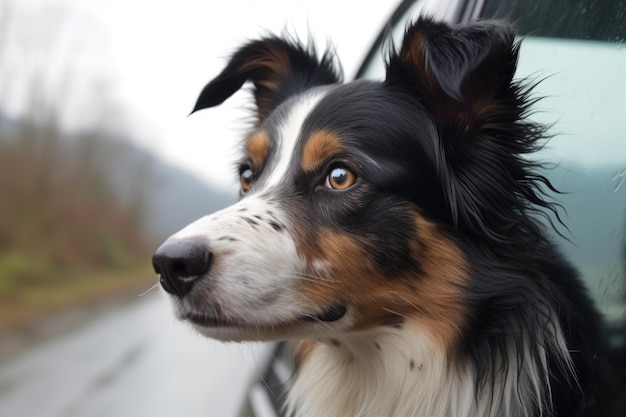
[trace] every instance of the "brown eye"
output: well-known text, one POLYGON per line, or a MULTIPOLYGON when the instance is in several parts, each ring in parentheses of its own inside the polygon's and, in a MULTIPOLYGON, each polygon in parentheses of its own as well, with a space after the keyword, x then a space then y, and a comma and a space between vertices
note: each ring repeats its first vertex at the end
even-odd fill
POLYGON ((353 172, 345 168, 338 167, 331 170, 331 171, 326 178, 325 185, 328 188, 339 190, 344 190, 355 184, 357 177, 353 172))
POLYGON ((253 179, 253 173, 252 169, 248 168, 244 168, 241 172, 240 177, 241 190, 245 193, 249 191, 251 188, 252 183, 253 179))

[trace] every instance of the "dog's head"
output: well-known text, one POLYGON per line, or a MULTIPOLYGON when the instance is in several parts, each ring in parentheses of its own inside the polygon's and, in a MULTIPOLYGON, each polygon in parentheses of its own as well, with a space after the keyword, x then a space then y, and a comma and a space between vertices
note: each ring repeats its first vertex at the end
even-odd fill
POLYGON ((408 29, 400 49, 390 53, 384 82, 356 81, 342 85, 330 53, 319 58, 295 42, 272 37, 248 43, 235 53, 225 69, 201 91, 195 110, 219 105, 248 81, 253 82, 258 122, 244 140, 239 165, 242 199, 231 207, 202 218, 170 237, 155 253, 154 264, 164 290, 171 294, 178 317, 193 324, 202 334, 224 340, 250 340, 332 336, 339 333, 385 326, 398 326, 408 319, 445 344, 453 343, 464 323, 469 302, 464 294, 471 273, 461 245, 477 241, 497 244, 513 226, 510 214, 524 212, 526 200, 542 201, 532 186, 538 179, 530 175, 522 154, 532 150, 538 136, 531 125, 521 122, 526 111, 525 95, 512 80, 518 55, 513 33, 507 25, 488 21, 453 27, 422 18, 408 29))

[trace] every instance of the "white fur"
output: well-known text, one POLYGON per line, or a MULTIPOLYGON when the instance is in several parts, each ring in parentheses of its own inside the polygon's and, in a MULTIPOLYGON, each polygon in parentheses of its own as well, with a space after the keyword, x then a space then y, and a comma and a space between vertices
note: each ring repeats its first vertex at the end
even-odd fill
MULTIPOLYGON (((201 218, 174 235, 169 239, 188 239, 192 238, 206 241, 211 250, 214 262, 209 276, 197 284, 198 288, 193 290, 195 294, 201 294, 207 300, 200 307, 205 308, 217 304, 229 319, 254 326, 268 326, 293 320, 302 312, 294 302, 293 284, 298 274, 304 267, 304 262, 298 254, 294 243, 289 234, 276 232, 269 224, 252 217, 256 215, 268 219, 267 211, 272 211, 279 221, 284 221, 284 216, 279 209, 262 198, 251 197, 212 215, 201 218), (259 227, 253 227, 243 218, 251 218, 258 222, 259 227), (271 305, 262 301, 272 299, 271 305), (245 208, 245 213, 239 210, 245 208)), ((177 300, 179 317, 198 310, 197 299, 186 297, 181 300, 177 300)), ((223 338, 214 332, 224 333, 224 329, 211 329, 200 327, 200 331, 208 336, 223 338)), ((232 336, 237 339, 235 331, 232 336)))
MULTIPOLYGON (((476 389, 474 369, 469 364, 450 363, 441 348, 418 326, 406 326, 402 329, 380 328, 356 334, 338 335, 333 338, 340 343, 319 343, 305 359, 288 394, 287 415, 295 417, 448 417, 525 417, 535 415, 549 415, 545 408, 549 394, 549 381, 540 377, 546 366, 545 351, 538 363, 530 360, 528 345, 519 360, 512 343, 509 347, 508 367, 496 369, 493 385, 490 380, 483 389, 476 389)), ((554 326, 560 336, 545 345, 556 344, 564 358, 570 358, 562 343, 562 332, 554 326)))
POLYGON ((322 306, 317 306, 302 299, 295 288, 300 281, 312 279, 304 273, 308 268, 304 259, 298 255, 293 239, 287 231, 276 231, 268 224, 252 216, 256 215, 268 219, 270 210, 277 220, 286 224, 285 213, 268 199, 261 196, 250 196, 236 204, 212 215, 201 218, 174 235, 170 239, 194 239, 205 240, 211 249, 215 261, 208 276, 196 284, 193 293, 182 299, 172 297, 177 316, 183 320, 188 313, 203 313, 217 305, 224 316, 239 324, 235 326, 210 327, 194 326, 203 335, 217 339, 230 341, 253 340, 274 340, 287 337, 325 336, 348 328, 353 322, 349 313, 339 320, 330 323, 300 320, 304 317, 319 313, 322 306), (243 217, 252 217, 260 226, 252 227, 243 217), (227 237, 234 237, 237 241, 230 241, 227 237))
POLYGON ((319 88, 311 91, 304 95, 298 97, 295 104, 290 104, 291 108, 285 122, 280 127, 278 140, 279 148, 277 164, 270 175, 266 184, 266 188, 271 188, 282 182, 290 164, 294 163, 294 151, 299 139, 302 125, 311 111, 326 94, 327 89, 319 88))

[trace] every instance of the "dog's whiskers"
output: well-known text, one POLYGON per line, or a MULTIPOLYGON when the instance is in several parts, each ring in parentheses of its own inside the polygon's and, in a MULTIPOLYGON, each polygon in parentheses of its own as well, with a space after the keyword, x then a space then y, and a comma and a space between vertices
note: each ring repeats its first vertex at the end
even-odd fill
POLYGON ((138 295, 138 297, 142 297, 146 295, 154 290, 158 290, 160 288, 160 284, 158 283, 155 284, 142 293, 138 295))
POLYGON ((423 312, 423 309, 420 307, 416 305, 411 301, 403 297, 399 299, 398 305, 401 302, 408 304, 410 306, 415 310, 419 312, 423 312))
POLYGON ((387 308, 384 308, 382 309, 390 313, 398 316, 408 320, 410 318, 407 316, 402 314, 387 308))
POLYGON ((331 286, 330 282, 335 282, 335 281, 331 279, 313 275, 305 273, 296 273, 291 275, 293 278, 314 283, 328 287, 332 287, 331 286))

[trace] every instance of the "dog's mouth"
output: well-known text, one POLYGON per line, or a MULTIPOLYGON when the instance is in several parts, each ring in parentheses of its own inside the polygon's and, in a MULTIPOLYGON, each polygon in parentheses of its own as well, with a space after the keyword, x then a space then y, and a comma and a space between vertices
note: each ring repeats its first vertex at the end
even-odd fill
POLYGON ((183 315, 183 319, 187 320, 196 325, 204 327, 239 327, 241 326, 232 321, 225 318, 215 310, 209 310, 211 311, 196 312, 188 313, 183 315))
MULTIPOLYGON (((226 327, 245 328, 254 326, 258 328, 258 325, 249 324, 236 320, 228 319, 219 311, 215 309, 208 309, 201 312, 191 312, 182 315, 182 318, 189 321, 194 324, 203 327, 215 328, 222 327, 226 327)), ((331 306, 316 313, 304 315, 294 321, 292 323, 304 322, 334 322, 339 320, 345 316, 347 312, 347 306, 343 303, 339 303, 331 306)), ((280 323, 286 325, 291 323, 280 323)))

